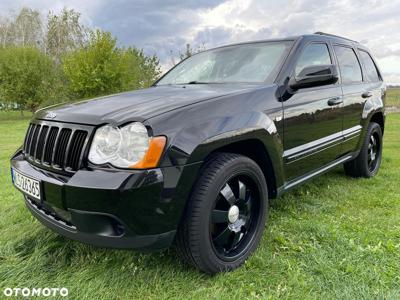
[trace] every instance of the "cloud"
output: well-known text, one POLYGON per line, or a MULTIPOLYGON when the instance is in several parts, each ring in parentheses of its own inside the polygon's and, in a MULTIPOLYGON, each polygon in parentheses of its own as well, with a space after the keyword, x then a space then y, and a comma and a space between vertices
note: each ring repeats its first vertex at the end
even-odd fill
POLYGON ((190 42, 195 48, 204 44, 208 48, 225 44, 249 40, 274 38, 323 31, 345 36, 363 42, 374 54, 383 72, 391 81, 400 82, 400 19, 398 15, 400 10, 400 0, 389 1, 367 0, 290 0, 275 1, 259 0, 205 0, 201 1, 191 0, 120 0, 108 1, 104 0, 92 1, 70 0, 1 0, 0 11, 17 10, 26 5, 39 10, 46 14, 48 10, 58 11, 64 7, 73 8, 82 13, 82 18, 86 24, 111 31, 118 39, 120 45, 133 45, 143 49, 149 54, 157 54, 164 65, 168 66, 172 56, 176 55, 190 42))
MULTIPOLYGON (((318 0, 276 1, 266 1, 258 0, 248 1, 244 6, 243 1, 235 0, 228 0, 217 7, 204 12, 202 18, 205 28, 200 30, 196 37, 205 37, 209 47, 221 44, 209 33, 214 31, 216 35, 222 32, 230 32, 230 37, 224 36, 223 43, 235 42, 244 40, 274 38, 321 31, 344 36, 360 41, 371 49, 383 72, 390 81, 400 83, 400 23, 399 13, 400 9, 400 1, 352 0, 331 0, 322 2, 318 0), (213 24, 218 24, 218 30, 212 29, 213 24)), ((198 25, 197 29, 203 27, 198 25)))

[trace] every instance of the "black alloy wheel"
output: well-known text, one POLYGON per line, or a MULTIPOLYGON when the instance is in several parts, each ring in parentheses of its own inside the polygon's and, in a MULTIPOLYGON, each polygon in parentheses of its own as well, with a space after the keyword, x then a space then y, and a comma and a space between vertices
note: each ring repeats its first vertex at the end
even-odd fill
POLYGON ((379 137, 377 132, 375 132, 371 134, 368 146, 368 167, 370 172, 374 172, 378 163, 380 159, 381 147, 380 137, 379 137))
POLYGON ((249 240, 253 239, 255 232, 255 225, 260 215, 258 194, 251 179, 242 174, 229 179, 222 187, 216 199, 214 208, 211 214, 209 231, 212 244, 217 256, 226 261, 233 260, 244 252, 249 244, 249 240))
POLYGON ((371 122, 368 126, 362 146, 361 150, 356 158, 344 164, 345 173, 353 177, 365 177, 367 178, 375 176, 379 170, 382 158, 382 129, 378 123, 371 122))
POLYGON ((268 195, 266 181, 263 173, 257 163, 247 157, 238 154, 228 153, 215 153, 203 164, 198 180, 194 186, 182 221, 177 233, 176 242, 177 248, 183 259, 202 271, 211 274, 232 270, 240 266, 256 249, 262 236, 268 211, 268 195))

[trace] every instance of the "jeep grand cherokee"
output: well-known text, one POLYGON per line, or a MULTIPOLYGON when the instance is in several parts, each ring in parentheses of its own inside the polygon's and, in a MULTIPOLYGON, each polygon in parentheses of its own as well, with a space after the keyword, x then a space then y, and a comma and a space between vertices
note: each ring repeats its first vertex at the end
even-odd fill
POLYGON ((46 226, 66 237, 102 247, 163 249, 174 243, 185 260, 205 272, 212 273, 231 270, 241 265, 257 247, 265 226, 269 199, 275 198, 294 187, 343 163, 346 174, 355 177, 372 177, 377 173, 381 160, 385 113, 384 104, 386 88, 376 63, 367 48, 352 40, 322 33, 288 38, 242 43, 204 51, 179 63, 150 88, 41 110, 35 114, 29 126, 24 143, 11 158, 13 184, 23 193, 27 207, 36 218, 46 226))

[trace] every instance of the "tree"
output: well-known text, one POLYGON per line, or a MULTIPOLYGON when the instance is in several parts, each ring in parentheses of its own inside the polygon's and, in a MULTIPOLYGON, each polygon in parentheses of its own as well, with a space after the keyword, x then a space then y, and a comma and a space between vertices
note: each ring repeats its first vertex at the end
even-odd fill
POLYGON ((11 30, 12 30, 11 26, 11 22, 9 18, 7 17, 0 16, 0 45, 1 47, 5 47, 10 42, 11 38, 11 30))
POLYGON ((63 55, 82 47, 86 44, 88 33, 89 32, 80 22, 80 14, 72 9, 68 9, 64 8, 57 16, 50 11, 47 18, 47 29, 45 39, 45 45, 46 53, 52 57, 58 62, 60 62, 63 55))
POLYGON ((45 101, 54 100, 58 99, 59 95, 57 89, 60 86, 57 77, 55 73, 57 69, 52 60, 38 49, 34 47, 7 47, 0 49, 0 98, 10 104, 17 103, 21 111, 27 109, 33 112, 45 101))
MULTIPOLYGON (((193 48, 190 43, 187 43, 184 52, 183 52, 179 50, 178 52, 179 62, 195 54, 206 50, 205 44, 203 41, 202 45, 197 47, 198 48, 193 48)), ((175 66, 177 64, 176 61, 177 56, 172 49, 171 51, 170 49, 170 59, 172 66, 175 66)))
POLYGON ((63 69, 69 81, 71 91, 76 96, 82 98, 102 95, 119 91, 122 87, 122 75, 123 71, 121 68, 119 51, 116 47, 116 39, 113 38, 110 33, 97 30, 91 34, 88 46, 66 55, 63 61, 63 69))
POLYGON ((112 37, 110 33, 98 30, 91 33, 91 37, 87 46, 69 54, 63 59, 63 68, 67 78, 68 78, 71 91, 74 96, 80 98, 85 98, 151 86, 160 73, 160 69, 158 60, 155 56, 149 57, 145 56, 143 52, 131 47, 127 49, 121 49, 116 47, 116 39, 112 37))
POLYGON ((204 43, 200 46, 196 48, 192 48, 191 44, 189 43, 187 43, 186 46, 186 48, 184 52, 180 52, 180 59, 183 60, 195 54, 205 50, 206 48, 204 43))
POLYGON ((92 31, 83 26, 80 22, 80 14, 74 10, 65 8, 58 14, 49 13, 47 17, 47 28, 43 27, 40 15, 37 11, 24 7, 18 14, 11 14, 7 17, 0 17, 0 99, 13 105, 17 103, 21 109, 35 110, 39 105, 51 105, 70 98, 78 99, 113 93, 122 91, 148 87, 154 82, 161 73, 159 62, 156 56, 146 56, 143 51, 132 47, 119 49, 116 45, 116 39, 112 37, 110 33, 99 30, 92 31))
POLYGON ((40 13, 37 11, 29 8, 23 7, 17 15, 11 15, 11 17, 0 17, 0 38, 2 47, 11 46, 22 46, 20 47, 29 46, 38 46, 42 45, 43 37, 42 23, 40 13))
POLYGON ((161 73, 161 70, 158 58, 155 56, 146 56, 143 52, 143 50, 139 50, 130 46, 129 48, 121 50, 121 62, 120 62, 123 67, 124 72, 123 77, 123 83, 122 90, 131 90, 135 89, 146 88, 150 86, 154 83, 161 73))
POLYGON ((41 44, 43 38, 42 35, 42 23, 39 11, 37 11, 24 7, 15 18, 14 22, 12 23, 11 28, 13 36, 13 46, 36 46, 41 44))

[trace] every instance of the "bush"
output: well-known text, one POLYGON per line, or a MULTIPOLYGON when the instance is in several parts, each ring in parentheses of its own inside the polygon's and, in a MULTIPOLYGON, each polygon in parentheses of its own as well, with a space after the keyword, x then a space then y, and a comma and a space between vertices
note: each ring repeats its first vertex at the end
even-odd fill
POLYGON ((131 90, 150 87, 157 79, 161 73, 158 57, 154 56, 148 56, 144 55, 143 51, 135 48, 129 47, 129 48, 121 50, 121 64, 123 67, 123 83, 122 90, 131 90))
POLYGON ((116 40, 111 37, 111 34, 102 32, 98 30, 91 35, 88 47, 83 48, 75 51, 65 56, 63 63, 63 68, 66 76, 69 82, 71 92, 79 98, 83 98, 101 95, 116 92, 121 88, 122 84, 121 73, 119 61, 119 54, 116 45, 116 40))
POLYGON ((159 63, 157 57, 147 57, 140 51, 134 48, 122 49, 116 47, 116 39, 112 37, 110 33, 97 30, 91 34, 88 46, 84 47, 65 56, 63 60, 63 68, 70 85, 70 90, 75 97, 80 98, 85 98, 114 93, 129 90, 147 87, 151 85, 160 73, 159 63))
POLYGON ((33 112, 44 102, 56 102, 60 100, 61 91, 63 90, 63 85, 59 75, 59 68, 53 62, 53 61, 38 49, 34 47, 8 47, 0 49, 0 99, 7 103, 13 105, 15 102, 21 110, 26 109, 33 112))

